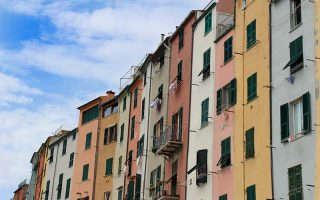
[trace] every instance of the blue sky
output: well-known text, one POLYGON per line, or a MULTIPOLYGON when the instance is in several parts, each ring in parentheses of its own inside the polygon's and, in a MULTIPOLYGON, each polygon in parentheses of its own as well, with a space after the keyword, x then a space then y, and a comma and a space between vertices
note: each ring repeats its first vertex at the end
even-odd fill
POLYGON ((120 77, 128 70, 130 66, 138 64, 145 54, 153 51, 159 43, 161 33, 168 34, 174 31, 175 27, 183 20, 191 9, 202 9, 209 2, 201 0, 83 0, 54 1, 44 0, 0 0, 0 119, 2 123, 0 127, 0 155, 1 159, 0 182, 0 198, 4 200, 11 198, 19 182, 30 177, 31 167, 29 163, 33 152, 37 150, 42 142, 62 124, 65 129, 70 129, 76 126, 78 118, 77 107, 111 89, 118 92, 120 77))

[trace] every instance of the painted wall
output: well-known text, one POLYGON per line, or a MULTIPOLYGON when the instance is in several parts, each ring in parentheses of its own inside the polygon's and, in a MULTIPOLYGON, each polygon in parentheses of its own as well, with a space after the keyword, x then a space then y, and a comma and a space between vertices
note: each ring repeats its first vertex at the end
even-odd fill
MULTIPOLYGON (((109 116, 105 117, 103 117, 103 109, 113 105, 113 104, 118 103, 116 99, 115 102, 111 102, 110 104, 105 105, 102 107, 101 118, 98 143, 97 159, 95 186, 95 200, 105 200, 105 192, 107 192, 116 193, 116 190, 113 190, 113 176, 115 176, 117 172, 117 171, 112 170, 112 175, 105 176, 106 166, 106 160, 110 158, 113 158, 113 165, 117 161, 115 155, 115 149, 116 143, 119 141, 111 142, 113 143, 104 144, 104 137, 105 129, 117 125, 118 121, 118 112, 114 113, 109 116)), ((119 130, 117 130, 117 133, 119 133, 119 130)))
POLYGON ((35 199, 35 192, 37 183, 38 173, 38 168, 39 168, 38 164, 39 160, 38 152, 34 152, 33 156, 32 157, 30 162, 31 164, 31 176, 28 189, 28 193, 26 198, 27 200, 31 200, 35 199))
POLYGON ((247 187, 255 184, 256 190, 256 195, 257 199, 272 199, 271 184, 271 158, 270 154, 271 149, 266 146, 270 146, 270 98, 268 84, 269 86, 269 72, 270 68, 269 61, 269 1, 257 1, 249 0, 246 7, 242 9, 242 1, 237 1, 235 8, 236 18, 235 31, 235 76, 237 79, 237 103, 235 107, 235 130, 234 139, 232 143, 234 150, 234 157, 233 162, 235 191, 234 196, 238 199, 246 199, 245 191, 247 187), (245 131, 253 127, 255 130, 254 135, 255 157, 252 159, 245 159, 245 131), (257 71, 257 98, 247 103, 247 78, 257 71), (254 20, 256 20, 256 35, 257 43, 249 49, 246 48, 246 26, 254 20))
MULTIPOLYGON (((124 175, 123 167, 125 163, 126 159, 127 148, 128 134, 129 117, 130 105, 130 97, 128 94, 127 90, 125 88, 125 91, 119 96, 118 100, 118 104, 119 108, 118 115, 119 120, 118 121, 118 142, 116 143, 113 170, 114 174, 115 174, 113 178, 113 189, 111 193, 112 199, 117 199, 118 197, 118 192, 121 188, 121 186, 123 191, 125 173, 124 175), (124 141, 120 142, 120 135, 121 125, 124 124, 124 133, 123 140, 124 141), (119 165, 119 159, 120 155, 122 158, 121 174, 117 174, 119 165), (126 101, 126 108, 127 109, 123 110, 123 102, 126 101)), ((122 195, 123 197, 123 192, 122 195)))
POLYGON ((17 190, 14 192, 14 196, 13 200, 25 200, 27 195, 28 187, 28 185, 23 185, 25 186, 22 186, 17 190))
MULTIPOLYGON (((214 81, 215 59, 215 45, 213 41, 216 39, 216 34, 215 30, 216 24, 216 8, 214 4, 205 12, 194 26, 193 39, 193 49, 192 72, 191 102, 190 115, 189 153, 188 154, 188 170, 195 166, 197 162, 197 150, 208 149, 207 157, 208 156, 207 168, 209 172, 213 167, 211 162, 213 155, 213 133, 213 113, 215 104, 214 99, 214 81), (198 76, 203 68, 203 55, 210 47, 210 76, 204 80, 202 80, 202 75, 198 76), (208 122, 207 126, 201 128, 201 102, 208 98, 209 98, 208 122), (205 34, 205 16, 211 12, 212 14, 212 29, 209 33, 205 34)), ((212 199, 212 180, 209 176, 206 184, 196 185, 196 170, 187 176, 187 199, 191 200, 196 199, 200 199, 204 200, 208 199, 212 199)))
POLYGON ((46 152, 46 148, 45 143, 43 143, 40 148, 38 152, 39 156, 39 167, 37 173, 37 181, 35 191, 35 200, 43 199, 42 198, 42 185, 44 178, 45 164, 46 152))
MULTIPOLYGON (((234 185, 232 184, 233 180, 233 167, 231 166, 221 170, 220 166, 216 166, 221 156, 221 141, 231 136, 231 141, 233 141, 235 132, 234 129, 234 107, 229 107, 228 111, 222 112, 218 116, 215 108, 214 107, 215 112, 214 123, 213 146, 213 152, 215 152, 213 158, 212 171, 220 173, 212 175, 213 183, 213 199, 219 199, 219 196, 226 194, 229 200, 235 199, 233 192, 234 185)), ((225 86, 230 83, 231 80, 234 79, 234 58, 224 64, 224 42, 233 36, 233 44, 234 42, 234 30, 230 30, 230 31, 215 43, 216 62, 215 67, 215 90, 214 94, 217 94, 217 91, 225 86)), ((233 149, 231 145, 231 163, 233 163, 233 149)))
MULTIPOLYGON (((281 198, 288 199, 289 188, 288 181, 288 168, 301 164, 302 168, 303 192, 304 199, 314 199, 314 188, 307 187, 306 184, 314 185, 315 165, 315 133, 312 132, 291 142, 281 142, 280 106, 293 101, 300 97, 307 92, 310 92, 311 104, 311 110, 315 111, 315 97, 314 93, 315 89, 315 64, 306 60, 314 57, 314 3, 308 2, 302 2, 302 25, 292 30, 290 28, 290 15, 283 16, 282 14, 290 12, 290 1, 280 1, 272 6, 272 42, 271 44, 272 52, 272 137, 273 155, 274 193, 275 199, 281 198), (295 80, 293 84, 289 83, 285 78, 290 77, 290 68, 283 70, 283 68, 290 59, 290 50, 289 48, 290 42, 303 35, 303 46, 304 68, 294 73, 295 80)), ((315 112, 312 112, 312 131, 315 123, 315 112)), ((290 119, 290 133, 293 134, 293 123, 290 119)))
MULTIPOLYGON (((182 81, 175 90, 169 91, 168 95, 168 108, 167 117, 168 125, 173 125, 172 116, 178 112, 181 107, 183 109, 182 124, 182 146, 180 150, 173 155, 170 159, 166 161, 166 169, 165 180, 168 180, 172 175, 172 162, 178 159, 178 166, 177 177, 178 187, 177 189, 180 199, 186 199, 186 190, 187 180, 186 180, 188 148, 189 130, 190 103, 191 83, 192 54, 192 26, 197 16, 197 12, 192 10, 184 21, 184 23, 179 26, 179 30, 183 30, 184 34, 184 39, 183 48, 179 50, 179 37, 177 32, 172 39, 171 37, 171 53, 169 77, 169 85, 175 84, 178 71, 178 65, 181 60, 182 62, 182 81)), ((167 185, 167 188, 170 189, 171 183, 170 181, 167 185)))

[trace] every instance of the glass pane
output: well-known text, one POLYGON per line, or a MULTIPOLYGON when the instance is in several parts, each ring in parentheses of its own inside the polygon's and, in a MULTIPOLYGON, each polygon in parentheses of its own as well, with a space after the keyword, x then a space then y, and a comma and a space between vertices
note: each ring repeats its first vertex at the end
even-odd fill
POLYGON ((110 115, 111 115, 111 107, 107 107, 109 108, 105 109, 104 113, 104 117, 106 117, 110 115))
POLYGON ((297 134, 301 132, 302 128, 303 121, 302 108, 302 101, 298 101, 300 102, 296 102, 293 106, 294 128, 294 134, 297 134))

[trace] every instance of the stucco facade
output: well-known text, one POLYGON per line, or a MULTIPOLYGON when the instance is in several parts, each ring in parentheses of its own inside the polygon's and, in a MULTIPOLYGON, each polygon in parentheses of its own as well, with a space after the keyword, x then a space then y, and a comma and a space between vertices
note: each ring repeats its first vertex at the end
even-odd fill
POLYGON ((314 199, 314 188, 305 185, 314 185, 315 167, 315 135, 313 125, 315 122, 315 92, 315 62, 308 61, 311 57, 312 61, 314 57, 314 3, 306 2, 301 7, 301 12, 302 20, 300 25, 292 26, 292 16, 287 14, 284 18, 281 14, 291 12, 290 1, 280 1, 272 5, 271 10, 272 26, 271 33, 272 43, 271 41, 272 56, 272 78, 272 129, 273 163, 274 198, 279 199, 279 198, 288 199, 292 191, 289 190, 289 168, 299 165, 301 165, 302 189, 303 199, 314 199), (310 94, 309 104, 311 104, 311 130, 304 132, 293 130, 299 123, 294 116, 296 102, 306 93, 310 94), (291 43, 302 36, 303 40, 303 67, 297 71, 293 71, 293 66, 283 69, 290 60, 290 49, 291 43), (283 131, 281 115, 281 106, 288 105, 289 113, 288 128, 289 130, 288 139, 281 135, 283 131))
POLYGON ((270 42, 269 19, 269 1, 260 1, 248 0, 246 1, 237 1, 235 7, 235 46, 234 50, 235 60, 235 76, 237 80, 237 102, 235 106, 235 127, 236 133, 232 142, 234 156, 232 160, 232 164, 234 171, 234 196, 238 199, 245 199, 249 196, 256 196, 256 199, 272 199, 271 174, 271 157, 270 138, 270 42), (250 135, 253 137, 245 138, 250 135))
POLYGON ((34 153, 30 161, 31 165, 31 176, 28 189, 27 200, 31 200, 35 199, 35 194, 37 182, 38 174, 38 167, 39 159, 38 152, 34 152, 34 153))
POLYGON ((98 137, 97 156, 96 165, 96 169, 95 189, 94 196, 95 194, 95 200, 107 200, 111 199, 112 193, 116 192, 113 188, 113 178, 116 174, 116 171, 113 170, 113 166, 116 161, 115 156, 115 149, 118 137, 118 103, 117 98, 113 98, 108 100, 105 104, 101 105, 101 109, 100 116, 101 117, 99 133, 98 137))

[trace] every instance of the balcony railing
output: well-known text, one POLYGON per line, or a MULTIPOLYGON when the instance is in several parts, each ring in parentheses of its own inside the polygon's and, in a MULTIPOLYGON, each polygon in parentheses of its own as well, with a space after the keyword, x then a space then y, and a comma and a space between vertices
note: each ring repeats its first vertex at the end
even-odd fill
POLYGON ((160 136, 156 138, 155 143, 155 147, 154 147, 157 154, 161 155, 165 155, 170 157, 175 153, 180 150, 180 149, 182 145, 182 137, 181 139, 182 134, 180 133, 178 128, 172 128, 172 126, 168 126, 160 135, 160 136))
POLYGON ((216 37, 217 39, 221 37, 223 35, 231 28, 234 26, 234 19, 233 15, 231 15, 219 14, 219 17, 221 21, 219 22, 218 23, 218 24, 216 28, 216 37))
POLYGON ((152 187, 152 196, 154 199, 161 200, 178 200, 180 199, 178 194, 177 191, 177 183, 175 182, 176 185, 174 186, 172 186, 172 185, 171 181, 167 183, 162 182, 164 181, 159 181, 153 189, 152 187), (173 187, 174 187, 175 188, 173 192, 173 187))

